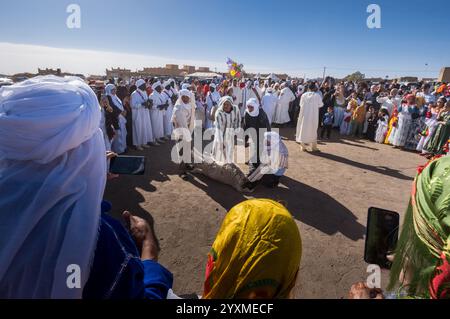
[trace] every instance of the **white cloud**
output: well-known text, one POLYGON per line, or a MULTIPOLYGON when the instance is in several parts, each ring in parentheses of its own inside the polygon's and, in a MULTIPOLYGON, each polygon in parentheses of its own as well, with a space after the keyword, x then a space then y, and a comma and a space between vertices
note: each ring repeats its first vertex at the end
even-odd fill
MULTIPOLYGON (((77 49, 59 48, 36 45, 20 44, 8 43, 0 42, 0 74, 13 74, 23 72, 37 72, 37 68, 60 68, 64 72, 79 73, 87 75, 93 74, 98 75, 106 74, 104 69, 114 67, 124 67, 133 70, 141 69, 144 67, 156 67, 171 64, 205 66, 224 72, 226 68, 225 61, 221 62, 205 61, 185 59, 175 59, 155 56, 112 52, 77 49)), ((266 67, 261 68, 254 66, 246 66, 246 71, 251 72, 269 72, 266 67)))

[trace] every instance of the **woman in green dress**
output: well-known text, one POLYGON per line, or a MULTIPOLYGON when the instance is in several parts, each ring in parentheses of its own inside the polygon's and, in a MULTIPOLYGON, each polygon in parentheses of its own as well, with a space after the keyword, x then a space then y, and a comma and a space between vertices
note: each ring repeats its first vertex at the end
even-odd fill
POLYGON ((427 143, 424 148, 425 151, 433 155, 441 155, 445 154, 445 147, 447 144, 450 137, 450 101, 447 101, 444 108, 440 112, 437 119, 438 123, 437 127, 432 136, 427 143))

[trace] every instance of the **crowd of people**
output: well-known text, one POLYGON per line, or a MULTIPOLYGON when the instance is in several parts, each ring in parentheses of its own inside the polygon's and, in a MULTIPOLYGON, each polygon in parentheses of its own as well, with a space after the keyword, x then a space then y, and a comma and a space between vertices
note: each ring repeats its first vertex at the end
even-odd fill
MULTIPOLYGON (((430 157, 448 152, 450 109, 450 87, 445 83, 425 83, 401 84, 394 80, 374 84, 363 81, 356 82, 346 81, 337 82, 332 78, 327 78, 321 83, 311 81, 295 80, 277 81, 256 79, 252 80, 222 80, 202 81, 198 80, 179 82, 173 79, 161 80, 157 78, 135 80, 131 79, 128 84, 119 79, 116 87, 112 79, 104 91, 98 94, 104 110, 104 119, 102 123, 107 149, 120 154, 126 151, 127 147, 134 147, 139 150, 164 143, 170 139, 174 126, 178 128, 183 127, 193 130, 195 123, 205 129, 248 128, 250 122, 269 131, 271 126, 297 126, 297 141, 306 145, 298 135, 302 135, 298 119, 303 117, 301 102, 301 97, 312 90, 318 94, 322 103, 315 99, 319 114, 320 138, 330 138, 335 134, 342 137, 354 136, 412 151, 416 151, 425 156, 430 157), (184 106, 184 114, 177 105, 182 105, 181 90, 188 99, 189 108, 184 106), (317 90, 309 88, 311 83, 315 84, 317 90), (252 112, 248 112, 247 105, 249 101, 252 112)), ((313 150, 317 150, 314 121, 316 116, 315 112, 307 115, 308 132, 312 137, 313 150)), ((216 141, 216 159, 223 162, 229 154, 220 149, 224 139, 216 141)))
MULTIPOLYGON (((267 167, 260 167, 258 173, 254 174, 260 165, 263 150, 275 153, 281 147, 283 160, 272 166, 274 186, 287 169, 287 149, 277 133, 263 135, 259 133, 269 133, 273 124, 289 124, 292 103, 297 97, 286 83, 274 83, 264 82, 264 86, 260 86, 258 81, 239 82, 236 78, 230 82, 218 80, 205 82, 195 81, 178 83, 175 79, 151 79, 131 79, 127 85, 122 79, 110 80, 104 89, 96 90, 102 109, 102 120, 100 126, 102 130, 107 151, 123 155, 131 146, 140 151, 145 148, 156 147, 172 139, 176 141, 190 141, 195 127, 199 127, 203 130, 213 130, 212 158, 217 163, 232 163, 235 143, 234 136, 237 130, 256 130, 250 141, 251 153, 249 179, 243 182, 247 187, 254 188, 258 181, 267 175, 267 167), (270 142, 277 147, 270 147, 270 142)), ((185 170, 193 167, 183 162, 181 166, 181 175, 185 176, 185 170)))
POLYGON ((437 83, 433 84, 424 82, 409 84, 401 84, 396 81, 371 84, 364 82, 357 83, 351 82, 341 82, 334 85, 331 80, 323 82, 320 90, 326 110, 321 110, 322 127, 321 138, 327 133, 328 139, 333 128, 338 129, 341 136, 347 136, 364 137, 377 143, 388 144, 394 147, 417 152, 424 156, 431 157, 447 153, 450 130, 450 90, 446 83, 437 83))
MULTIPOLYGON (((426 84, 414 90, 384 96, 382 86, 374 86, 359 100, 361 87, 352 87, 352 83, 337 84, 335 93, 331 84, 288 82, 283 84, 250 82, 242 89, 235 80, 229 88, 225 82, 200 86, 184 83, 179 91, 172 80, 164 82, 139 80, 127 87, 110 83, 99 96, 81 79, 48 76, 35 78, 0 89, 0 212, 0 298, 72 298, 105 299, 146 298, 157 299, 178 298, 172 290, 174 276, 158 262, 159 245, 152 226, 143 219, 126 212, 122 215, 125 225, 107 215, 112 206, 102 200, 107 178, 107 149, 125 152, 131 132, 133 145, 138 149, 167 142, 174 126, 189 127, 199 108, 206 117, 209 109, 218 108, 210 119, 216 130, 236 126, 261 126, 268 129, 271 123, 284 124, 299 121, 300 143, 309 143, 310 127, 304 128, 306 119, 312 118, 318 124, 320 115, 326 128, 349 123, 353 134, 364 134, 365 118, 371 119, 363 111, 377 116, 377 128, 394 134, 394 147, 412 144, 412 130, 418 130, 420 120, 432 119, 422 111, 433 112, 433 96, 440 108, 436 116, 437 124, 423 148, 439 155, 448 137, 448 103, 440 96, 448 93, 428 93, 426 84), (346 121, 346 104, 354 108, 351 122, 346 121), (71 281, 73 269, 78 269, 81 277, 71 281), (405 103, 390 102, 404 96, 405 103), (390 126, 393 117, 398 117, 398 124, 390 126), (422 98, 425 102, 419 107, 416 102, 422 98), (327 112, 318 112, 324 105, 327 112), (238 100, 240 92, 244 97, 238 100)), ((299 276, 302 246, 299 230, 291 214, 282 204, 266 199, 252 199, 241 203, 231 209, 224 220, 208 256, 202 298, 209 299, 264 298, 289 298, 299 276)), ((449 202, 450 180, 450 157, 444 156, 433 160, 420 169, 415 181, 391 275, 391 289, 399 287, 410 297, 449 298, 450 248, 449 202)), ((287 166, 287 150, 276 132, 269 131, 264 134, 263 148, 277 148, 281 156, 277 168, 281 175, 287 166)), ((350 298, 381 297, 362 283, 352 287, 350 298)), ((252 173, 260 176, 258 165, 252 173)))

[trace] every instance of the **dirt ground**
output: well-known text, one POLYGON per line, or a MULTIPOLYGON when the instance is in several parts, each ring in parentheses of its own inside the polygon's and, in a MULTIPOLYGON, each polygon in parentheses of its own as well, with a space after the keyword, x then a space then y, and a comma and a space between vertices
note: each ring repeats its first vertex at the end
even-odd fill
MULTIPOLYGON (((284 201, 296 220, 302 237, 303 247, 300 274, 295 290, 295 298, 346 298, 350 286, 357 281, 365 280, 367 264, 363 260, 364 244, 367 209, 372 206, 384 208, 399 212, 402 217, 407 206, 411 184, 418 165, 424 164, 424 159, 414 153, 402 151, 388 146, 351 138, 341 139, 335 131, 333 138, 319 144, 321 152, 316 154, 301 152, 294 140, 295 129, 287 128, 280 131, 290 152, 289 168, 278 189, 272 190, 259 188, 250 196, 244 196, 230 187, 197 175, 186 182, 178 176, 177 165, 170 161, 171 143, 144 151, 150 163, 145 176, 123 176, 108 183, 105 198, 113 203, 113 215, 117 217, 125 209, 144 217, 153 217, 161 248, 160 262, 174 274, 174 291, 178 294, 201 294, 207 254, 224 217, 227 211, 238 203, 249 198, 269 198, 284 201)), ((382 286, 386 286, 388 272, 383 270, 382 286)), ((131 151, 130 155, 139 154, 143 152, 131 151)))

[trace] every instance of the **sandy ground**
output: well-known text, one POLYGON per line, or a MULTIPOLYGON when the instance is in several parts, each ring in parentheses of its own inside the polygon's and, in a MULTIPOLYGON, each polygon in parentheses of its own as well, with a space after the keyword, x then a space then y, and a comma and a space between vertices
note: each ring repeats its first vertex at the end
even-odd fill
MULTIPOLYGON (((259 188, 250 196, 244 196, 230 187, 198 175, 184 182, 178 175, 177 165, 170 161, 171 143, 144 151, 150 163, 145 177, 123 176, 108 183, 105 198, 113 203, 113 215, 117 217, 125 209, 144 217, 153 217, 161 248, 160 262, 174 273, 174 291, 178 294, 201 294, 207 254, 224 217, 227 211, 238 203, 248 198, 269 198, 284 201, 296 220, 302 237, 303 247, 300 274, 295 290, 295 298, 345 298, 351 285, 367 278, 367 265, 363 260, 365 230, 368 208, 374 206, 396 211, 402 216, 407 206, 411 184, 418 165, 424 164, 424 159, 414 153, 401 151, 386 145, 382 145, 363 140, 336 137, 319 144, 321 152, 316 154, 300 152, 299 147, 294 141, 295 130, 289 128, 280 130, 290 151, 289 169, 277 190, 259 188)), ((382 286, 386 286, 388 272, 383 270, 382 286)), ((143 153, 131 150, 130 155, 143 153)))

